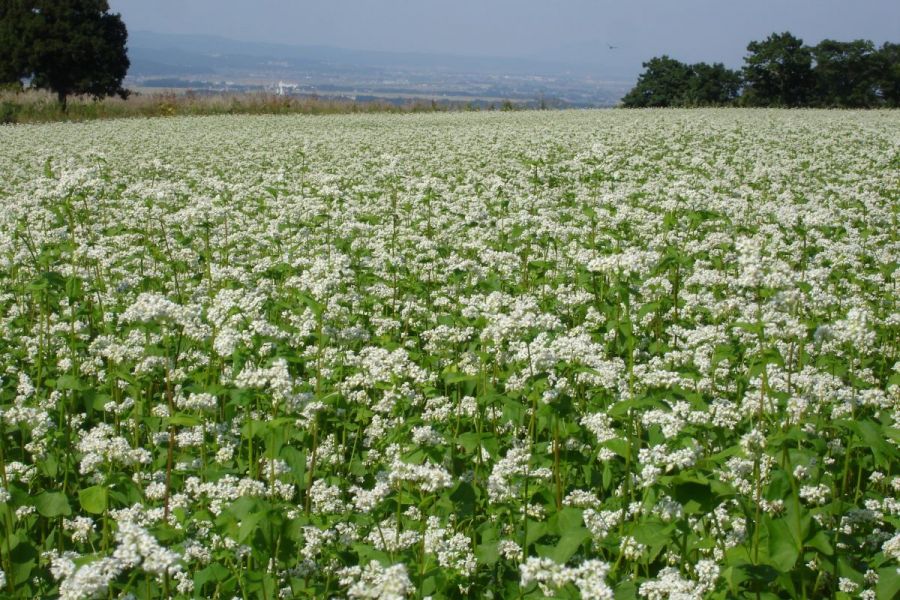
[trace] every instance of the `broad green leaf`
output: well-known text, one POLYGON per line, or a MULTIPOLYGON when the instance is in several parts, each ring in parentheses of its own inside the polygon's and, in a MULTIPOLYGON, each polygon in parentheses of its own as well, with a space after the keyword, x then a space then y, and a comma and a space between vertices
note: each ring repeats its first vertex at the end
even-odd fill
POLYGON ((197 571, 194 577, 194 583, 197 590, 202 589, 203 585, 209 582, 219 582, 228 579, 233 573, 220 563, 215 562, 201 570, 197 571))
POLYGON ((242 543, 248 540, 258 528, 261 521, 267 517, 267 511, 259 511, 248 515, 241 519, 237 537, 238 541, 242 543))
POLYGON ((485 542, 475 547, 475 555, 478 562, 488 565, 493 565, 499 560, 498 543, 497 541, 488 541, 490 542, 485 542))
POLYGON ((900 574, 896 565, 892 565, 878 570, 878 582, 876 586, 876 594, 877 600, 894 600, 900 596, 900 574))
POLYGON ((83 510, 92 514, 102 514, 107 510, 108 504, 108 489, 102 486, 93 486, 79 491, 79 502, 83 510))
POLYGON ((768 537, 768 552, 770 564, 782 572, 790 572, 794 567, 802 551, 799 541, 795 539, 785 519, 771 519, 766 517, 764 521, 768 537))
POLYGON ((577 552, 584 542, 590 539, 591 535, 589 531, 583 527, 576 530, 570 530, 561 537, 550 556, 554 561, 560 564, 564 564, 577 552))
POLYGON ((59 377, 56 381, 56 388, 60 390, 67 390, 80 391, 88 389, 89 385, 74 375, 67 374, 59 377))
POLYGON ((66 496, 59 492, 44 492, 34 497, 34 504, 39 514, 45 517, 52 518, 70 515, 72 511, 66 496))
POLYGON ((180 426, 196 427, 202 424, 203 420, 197 416, 183 413, 176 413, 168 418, 168 420, 171 425, 180 426))
POLYGON ((809 539, 804 542, 804 547, 815 549, 827 556, 831 556, 834 554, 834 550, 828 538, 828 533, 823 530, 819 530, 809 539))

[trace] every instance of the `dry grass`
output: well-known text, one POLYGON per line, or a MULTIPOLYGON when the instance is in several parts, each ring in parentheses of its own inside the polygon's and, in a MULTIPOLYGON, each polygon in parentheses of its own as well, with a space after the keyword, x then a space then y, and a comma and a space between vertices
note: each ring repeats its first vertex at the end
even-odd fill
POLYGON ((30 90, 22 92, 0 92, 0 123, 32 123, 58 121, 80 121, 100 119, 137 117, 158 117, 186 115, 257 114, 328 114, 388 112, 397 113, 471 109, 470 104, 415 100, 400 104, 383 101, 370 101, 360 102, 343 99, 329 99, 310 96, 282 96, 266 93, 228 93, 210 94, 161 92, 157 93, 134 93, 126 100, 116 97, 95 100, 89 97, 74 96, 70 98, 66 113, 61 110, 54 95, 48 92, 30 90))

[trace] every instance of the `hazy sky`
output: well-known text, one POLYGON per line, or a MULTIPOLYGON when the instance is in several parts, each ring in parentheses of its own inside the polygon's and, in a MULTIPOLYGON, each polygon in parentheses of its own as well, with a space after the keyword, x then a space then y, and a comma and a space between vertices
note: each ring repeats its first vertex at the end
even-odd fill
POLYGON ((577 58, 582 49, 608 44, 616 45, 623 56, 641 56, 645 58, 665 53, 684 61, 722 61, 735 66, 741 62, 748 41, 763 38, 772 32, 789 30, 811 44, 827 37, 842 40, 866 38, 879 43, 889 40, 900 43, 900 0, 515 0, 109 0, 112 10, 121 13, 129 29, 173 33, 213 34, 236 39, 306 45, 325 45, 358 49, 523 57, 577 58))

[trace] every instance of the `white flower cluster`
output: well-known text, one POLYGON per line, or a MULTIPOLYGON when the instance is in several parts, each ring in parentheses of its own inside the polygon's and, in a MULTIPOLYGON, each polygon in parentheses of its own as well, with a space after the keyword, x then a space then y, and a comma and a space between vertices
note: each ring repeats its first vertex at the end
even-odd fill
POLYGON ((90 474, 95 472, 103 465, 108 462, 116 463, 125 466, 137 464, 148 464, 152 457, 150 452, 143 448, 133 448, 124 437, 115 435, 114 427, 101 422, 81 437, 77 443, 77 449, 82 455, 79 469, 81 474, 90 474))
POLYGON ((355 566, 342 569, 339 573, 340 577, 339 581, 340 585, 347 588, 347 597, 355 599, 390 600, 405 600, 413 591, 413 587, 404 564, 397 564, 385 567, 376 561, 371 561, 364 567, 355 566))
POLYGON ((194 339, 201 341, 205 340, 211 333, 210 327, 202 323, 200 316, 200 309, 196 306, 183 306, 173 302, 161 294, 153 292, 146 292, 139 295, 131 305, 121 314, 120 319, 121 323, 162 323, 169 322, 181 327, 186 335, 194 339))
POLYGON ((696 581, 683 578, 678 569, 673 567, 665 567, 658 574, 656 578, 641 584, 639 588, 639 595, 648 600, 703 600, 714 588, 719 575, 719 568, 714 561, 700 560, 694 569, 697 577, 696 581))
POLYGON ((477 566, 476 560, 471 548, 471 540, 466 536, 460 533, 452 533, 446 528, 442 527, 439 517, 432 516, 428 518, 426 530, 424 536, 424 552, 436 555, 440 566, 456 571, 466 576, 472 576, 477 566))
POLYGON ((97 597, 105 593, 111 583, 123 573, 139 567, 144 571, 155 576, 174 575, 182 570, 180 555, 164 548, 144 529, 138 525, 127 521, 120 521, 115 536, 116 546, 111 556, 87 563, 77 568, 72 554, 51 555, 52 570, 55 577, 60 580, 60 597, 64 600, 72 600, 97 597))
POLYGON ((529 557, 525 562, 520 565, 520 587, 525 588, 536 582, 545 596, 553 596, 556 589, 563 587, 570 583, 575 585, 583 600, 612 600, 614 596, 613 590, 605 583, 605 578, 609 570, 609 565, 599 560, 588 560, 575 567, 568 567, 559 564, 548 558, 529 557))

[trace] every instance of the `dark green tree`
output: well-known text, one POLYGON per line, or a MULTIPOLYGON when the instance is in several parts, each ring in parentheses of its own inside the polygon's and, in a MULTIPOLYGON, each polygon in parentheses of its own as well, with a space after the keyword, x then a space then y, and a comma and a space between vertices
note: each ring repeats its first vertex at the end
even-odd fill
POLYGON ((664 55, 660 57, 655 57, 642 65, 646 69, 639 77, 636 85, 622 100, 623 106, 631 108, 650 107, 667 107, 684 105, 685 99, 689 89, 692 71, 690 66, 664 55))
POLYGON ((862 39, 849 42, 842 42, 826 39, 813 48, 815 88, 813 104, 828 107, 872 107, 879 103, 878 93, 879 65, 874 43, 862 39))
POLYGON ((23 25, 30 11, 29 3, 22 0, 3 0, 0 4, 0 87, 8 88, 13 87, 20 88, 22 79, 28 75, 27 58, 27 49, 23 41, 22 33, 23 25))
POLYGON ((786 32, 779 34, 774 33, 762 42, 752 41, 747 48, 749 54, 745 57, 743 98, 745 103, 752 106, 771 106, 792 107, 805 105, 810 99, 813 87, 812 54, 809 47, 805 46, 802 40, 786 32))
POLYGON ((900 108, 900 44, 886 42, 878 50, 875 58, 877 73, 876 78, 877 92, 884 105, 893 108, 900 108))
POLYGON ((107 0, 32 0, 24 3, 30 6, 29 13, 19 26, 22 40, 27 52, 27 70, 31 77, 32 86, 51 90, 56 94, 61 107, 65 110, 67 99, 71 94, 86 94, 98 98, 110 95, 127 96, 128 92, 121 85, 130 64, 126 47, 127 30, 119 14, 110 13, 107 0))
POLYGON ((685 104, 691 106, 724 106, 733 103, 738 96, 742 83, 740 73, 726 68, 722 63, 715 63, 711 65, 703 62, 691 65, 691 75, 685 97, 685 104))

